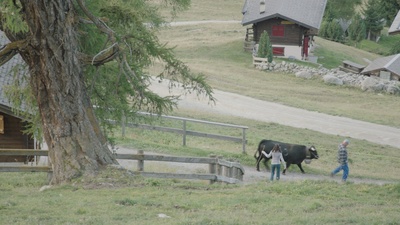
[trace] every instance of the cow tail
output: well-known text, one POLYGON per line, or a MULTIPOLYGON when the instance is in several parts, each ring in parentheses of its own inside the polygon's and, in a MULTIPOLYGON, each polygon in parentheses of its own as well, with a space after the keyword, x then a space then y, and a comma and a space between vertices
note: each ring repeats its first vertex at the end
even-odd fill
POLYGON ((265 149, 265 145, 264 144, 262 149, 260 152, 261 144, 262 143, 260 143, 254 154, 254 158, 257 159, 259 159, 261 156, 261 151, 263 150, 265 149), (258 152, 259 155, 257 155, 258 152))
POLYGON ((258 157, 257 153, 259 152, 260 146, 261 145, 259 145, 254 154, 254 158, 257 159, 258 159, 258 157))

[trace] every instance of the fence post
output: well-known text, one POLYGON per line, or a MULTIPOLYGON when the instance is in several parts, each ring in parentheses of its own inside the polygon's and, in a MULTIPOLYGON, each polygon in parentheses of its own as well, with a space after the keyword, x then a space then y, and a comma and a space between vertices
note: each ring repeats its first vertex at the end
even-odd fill
MULTIPOLYGON (((216 162, 217 156, 213 154, 208 157, 216 159, 214 161, 214 162, 209 164, 209 173, 212 174, 216 174, 216 169, 217 165, 216 162)), ((215 180, 209 180, 211 181, 208 183, 213 184, 215 183, 215 180)))
POLYGON ((122 137, 125 137, 126 129, 126 118, 124 112, 123 113, 121 121, 122 135, 122 137))
MULTIPOLYGON (((225 171, 224 175, 226 175, 224 176, 230 178, 231 176, 231 171, 232 167, 230 167, 224 166, 225 171)), ((230 161, 230 159, 227 159, 227 161, 230 161)))
POLYGON ((143 150, 139 150, 138 153, 139 156, 141 156, 139 160, 138 161, 137 166, 137 170, 143 172, 144 170, 144 152, 143 150))
MULTIPOLYGON (((217 175, 222 175, 223 168, 222 167, 220 164, 215 165, 217 166, 217 175)), ((223 156, 218 156, 217 159, 223 159, 223 156)))
POLYGON ((183 146, 186 146, 186 120, 183 120, 183 146))
POLYGON ((246 154, 246 128, 242 128, 242 153, 245 154, 246 154))

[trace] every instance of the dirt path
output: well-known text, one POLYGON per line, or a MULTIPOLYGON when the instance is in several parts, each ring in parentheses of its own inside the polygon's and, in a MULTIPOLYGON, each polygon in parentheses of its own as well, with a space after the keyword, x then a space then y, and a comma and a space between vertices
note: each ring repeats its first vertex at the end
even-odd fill
MULTIPOLYGON (((145 163, 145 171, 150 172, 165 172, 178 173, 189 174, 194 173, 201 174, 208 173, 208 164, 177 163, 167 162, 154 162, 150 161, 145 163)), ((296 173, 294 172, 287 172, 287 175, 281 175, 280 182, 291 181, 314 180, 329 180, 339 182, 341 181, 341 176, 339 175, 333 178, 327 175, 326 176, 322 175, 296 173)), ((245 185, 254 183, 259 182, 268 182, 271 173, 264 168, 260 172, 255 169, 255 167, 243 166, 245 171, 243 178, 243 184, 245 185)), ((363 183, 381 185, 393 182, 379 180, 351 178, 348 182, 355 183, 363 183)), ((133 160, 118 160, 120 165, 128 169, 135 170, 137 169, 137 162, 133 160)), ((138 150, 126 148, 119 146, 117 148, 117 153, 122 154, 136 154, 138 150)), ((149 152, 145 152, 145 154, 153 154, 157 155, 157 153, 149 152)))
MULTIPOLYGON (((178 104, 178 108, 187 108, 210 113, 220 114, 246 118, 266 122, 272 122, 298 128, 305 128, 319 132, 353 138, 362 140, 366 140, 376 143, 400 148, 400 129, 342 117, 328 115, 314 111, 310 111, 286 106, 275 103, 264 101, 232 93, 215 90, 214 96, 217 100, 216 105, 209 105, 205 99, 199 99, 194 95, 183 96, 178 104)), ((157 93, 161 96, 171 95, 168 90, 166 81, 160 83, 156 81, 152 83, 151 90, 157 93)), ((180 90, 176 90, 171 94, 180 94, 180 90)))

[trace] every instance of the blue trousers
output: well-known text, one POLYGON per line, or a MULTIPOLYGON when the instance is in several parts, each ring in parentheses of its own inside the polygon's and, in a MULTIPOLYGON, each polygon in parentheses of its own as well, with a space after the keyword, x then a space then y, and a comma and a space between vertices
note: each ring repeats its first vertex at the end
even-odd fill
POLYGON ((280 178, 280 166, 282 165, 278 164, 271 164, 271 175, 270 179, 271 181, 274 180, 274 175, 276 170, 276 180, 279 180, 280 178))
POLYGON ((345 181, 346 181, 349 173, 349 169, 348 164, 343 164, 345 165, 340 165, 335 169, 331 172, 334 174, 335 174, 341 171, 342 169, 343 171, 342 180, 345 181))

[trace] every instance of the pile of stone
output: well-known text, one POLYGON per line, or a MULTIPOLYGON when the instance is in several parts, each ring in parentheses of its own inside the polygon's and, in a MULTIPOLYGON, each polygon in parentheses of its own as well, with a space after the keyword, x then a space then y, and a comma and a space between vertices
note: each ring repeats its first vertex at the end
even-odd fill
POLYGON ((364 91, 371 91, 380 93, 384 93, 396 95, 400 95, 400 82, 393 80, 384 80, 378 77, 372 76, 371 77, 360 74, 357 74, 343 71, 338 68, 332 69, 327 69, 322 67, 316 68, 309 67, 300 65, 294 62, 290 62, 282 61, 281 63, 277 63, 274 61, 270 63, 267 62, 256 66, 258 70, 280 72, 286 73, 293 74, 297 77, 306 79, 317 78, 321 78, 326 84, 335 85, 345 85, 359 88, 364 91))

